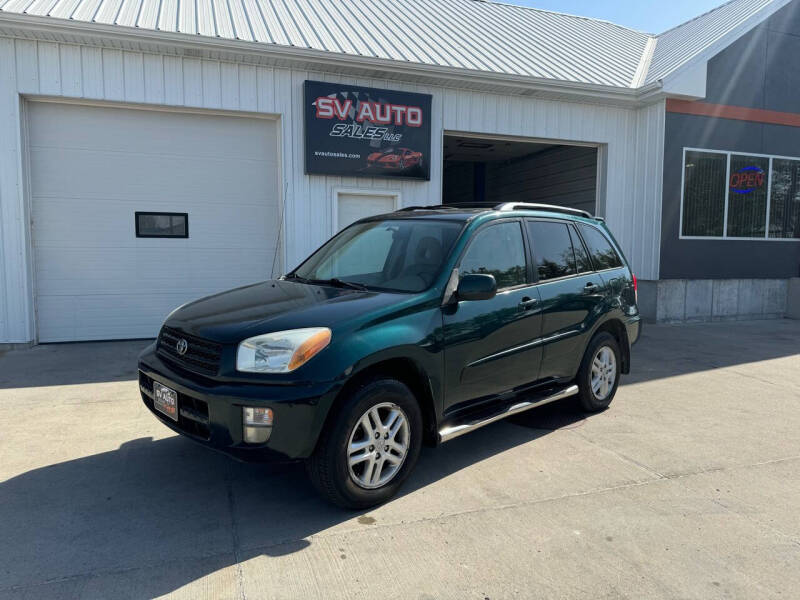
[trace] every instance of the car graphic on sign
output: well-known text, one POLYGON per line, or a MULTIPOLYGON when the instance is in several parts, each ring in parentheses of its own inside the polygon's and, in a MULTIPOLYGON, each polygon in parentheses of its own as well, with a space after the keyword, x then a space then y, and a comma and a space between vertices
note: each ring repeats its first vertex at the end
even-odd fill
POLYGON ((380 168, 390 170, 404 170, 409 168, 422 166, 423 160, 423 153, 406 148, 389 148, 372 153, 367 158, 367 163, 368 167, 380 168))

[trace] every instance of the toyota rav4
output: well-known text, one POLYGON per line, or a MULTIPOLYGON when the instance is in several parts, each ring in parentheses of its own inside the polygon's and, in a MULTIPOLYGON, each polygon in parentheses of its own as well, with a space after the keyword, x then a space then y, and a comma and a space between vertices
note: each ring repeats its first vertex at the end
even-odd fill
POLYGON ((292 271, 277 279, 234 289, 186 304, 169 315, 156 341, 140 355, 139 382, 143 403, 168 427, 199 442, 242 459, 276 457, 305 460, 312 482, 329 501, 348 508, 365 508, 392 498, 416 464, 422 444, 437 445, 507 416, 562 398, 573 397, 586 412, 607 409, 617 390, 621 374, 630 372, 630 347, 638 338, 640 325, 635 278, 605 222, 577 209, 517 203, 487 209, 450 206, 414 207, 357 221, 337 234, 292 271))

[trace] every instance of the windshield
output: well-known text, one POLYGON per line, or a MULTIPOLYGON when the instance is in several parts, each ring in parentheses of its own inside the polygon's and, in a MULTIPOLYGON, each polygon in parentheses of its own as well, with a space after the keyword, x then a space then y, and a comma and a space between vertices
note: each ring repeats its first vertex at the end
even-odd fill
POLYGON ((429 288, 439 273, 442 265, 461 229, 462 224, 455 222, 414 219, 388 219, 354 224, 330 240, 290 275, 315 282, 342 282, 383 290, 403 292, 419 292, 429 288))

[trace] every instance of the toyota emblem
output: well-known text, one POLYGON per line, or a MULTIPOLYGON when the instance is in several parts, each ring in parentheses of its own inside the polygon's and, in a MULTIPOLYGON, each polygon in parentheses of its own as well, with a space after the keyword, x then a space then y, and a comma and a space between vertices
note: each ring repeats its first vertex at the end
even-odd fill
POLYGON ((176 344, 176 350, 178 354, 182 356, 185 355, 188 349, 188 344, 186 340, 182 338, 176 344))

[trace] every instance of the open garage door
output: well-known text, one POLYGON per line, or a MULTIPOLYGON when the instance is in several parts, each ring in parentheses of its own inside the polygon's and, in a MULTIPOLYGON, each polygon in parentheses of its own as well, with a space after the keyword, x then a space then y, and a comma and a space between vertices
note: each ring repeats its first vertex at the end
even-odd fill
POLYGON ((155 337, 166 314, 183 303, 213 293, 270 277, 276 257, 280 222, 276 123, 266 119, 42 102, 27 103, 32 221, 38 339, 43 342, 155 337))
POLYGON ((444 136, 443 200, 445 204, 481 202, 494 205, 506 202, 530 202, 551 204, 576 208, 596 214, 597 205, 598 148, 594 146, 565 145, 557 142, 527 141, 517 139, 487 138, 455 133, 444 136))

